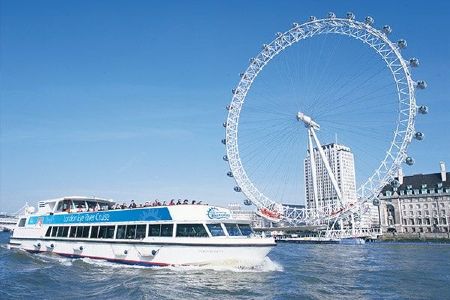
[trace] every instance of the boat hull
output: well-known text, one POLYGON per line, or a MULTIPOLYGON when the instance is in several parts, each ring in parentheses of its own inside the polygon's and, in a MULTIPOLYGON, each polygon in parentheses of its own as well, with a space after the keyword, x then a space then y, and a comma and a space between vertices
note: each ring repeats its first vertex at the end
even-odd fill
POLYGON ((119 243, 89 241, 83 241, 41 240, 36 240, 32 239, 20 240, 12 238, 8 247, 24 250, 31 253, 44 253, 60 255, 65 257, 74 258, 82 258, 99 259, 114 262, 134 265, 151 266, 188 265, 237 265, 254 266, 262 264, 274 245, 262 239, 258 242, 233 244, 227 243, 205 244, 200 242, 188 244, 189 243, 119 243))

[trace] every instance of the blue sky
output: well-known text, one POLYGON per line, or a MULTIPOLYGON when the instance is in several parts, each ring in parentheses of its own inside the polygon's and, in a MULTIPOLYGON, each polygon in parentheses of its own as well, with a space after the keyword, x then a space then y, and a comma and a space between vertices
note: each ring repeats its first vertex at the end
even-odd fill
POLYGON ((414 73, 414 78, 426 80, 430 88, 417 95, 417 101, 430 106, 430 114, 417 119, 417 129, 426 133, 426 139, 411 146, 410 153, 416 160, 415 166, 404 169, 406 174, 437 172, 439 160, 446 160, 450 167, 450 142, 449 133, 450 93, 449 70, 450 36, 446 31, 450 26, 450 4, 446 1, 380 1, 168 1, 164 3, 141 1, 0 1, 0 60, 1 65, 0 118, 0 211, 14 211, 26 203, 66 195, 93 195, 116 199, 120 201, 180 198, 201 199, 210 203, 223 204, 242 201, 243 196, 233 191, 234 182, 225 176, 228 168, 222 160, 224 149, 220 141, 224 137, 222 123, 226 117, 225 107, 231 99, 231 90, 239 80, 238 74, 247 67, 248 59, 258 53, 262 44, 272 41, 275 32, 288 30, 293 22, 301 23, 311 15, 325 16, 329 10, 341 15, 353 10, 359 20, 371 14, 379 27, 387 23, 392 26, 394 39, 405 38, 408 42, 408 55, 418 57, 422 64, 414 73))

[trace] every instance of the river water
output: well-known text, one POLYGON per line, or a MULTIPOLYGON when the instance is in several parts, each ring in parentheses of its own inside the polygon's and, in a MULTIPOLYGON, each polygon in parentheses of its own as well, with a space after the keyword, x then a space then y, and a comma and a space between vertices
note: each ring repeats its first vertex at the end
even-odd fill
POLYGON ((270 254, 266 262, 257 268, 249 269, 226 266, 209 268, 197 267, 174 267, 152 268, 125 266, 106 262, 86 259, 70 259, 53 256, 30 254, 5 248, 9 237, 7 233, 0 233, 0 299, 19 299, 32 297, 38 299, 184 299, 188 298, 197 299, 450 299, 450 244, 402 243, 370 243, 363 245, 317 245, 279 244, 270 254))

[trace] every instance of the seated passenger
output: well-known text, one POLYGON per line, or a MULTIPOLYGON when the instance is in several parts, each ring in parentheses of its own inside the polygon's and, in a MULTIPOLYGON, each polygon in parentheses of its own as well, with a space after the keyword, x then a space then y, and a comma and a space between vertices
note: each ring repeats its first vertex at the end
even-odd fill
POLYGON ((171 205, 175 205, 175 200, 173 199, 172 198, 169 204, 171 207, 171 205))
POLYGON ((126 209, 127 207, 126 203, 125 202, 121 205, 121 209, 126 209))
POLYGON ((181 203, 181 199, 178 199, 177 203, 176 204, 176 205, 180 205, 181 203))
POLYGON ((200 205, 202 204, 202 201, 198 201, 197 204, 200 205))
POLYGON ((193 199, 191 204, 194 205, 196 203, 195 199, 194 201, 193 199))
POLYGON ((189 200, 188 202, 188 199, 185 199, 183 202, 183 204, 188 204, 189 200))
POLYGON ((166 201, 163 201, 162 205, 164 206, 168 206, 167 205, 166 201))

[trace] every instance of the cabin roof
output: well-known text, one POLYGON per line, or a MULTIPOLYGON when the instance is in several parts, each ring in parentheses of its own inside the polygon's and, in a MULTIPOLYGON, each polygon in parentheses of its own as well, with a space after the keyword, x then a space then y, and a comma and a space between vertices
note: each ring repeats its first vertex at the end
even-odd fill
POLYGON ((40 201, 42 203, 53 203, 65 200, 88 200, 107 203, 114 203, 116 202, 111 199, 108 199, 96 197, 94 196, 90 197, 84 196, 64 196, 66 197, 54 198, 56 199, 51 199, 40 201))

